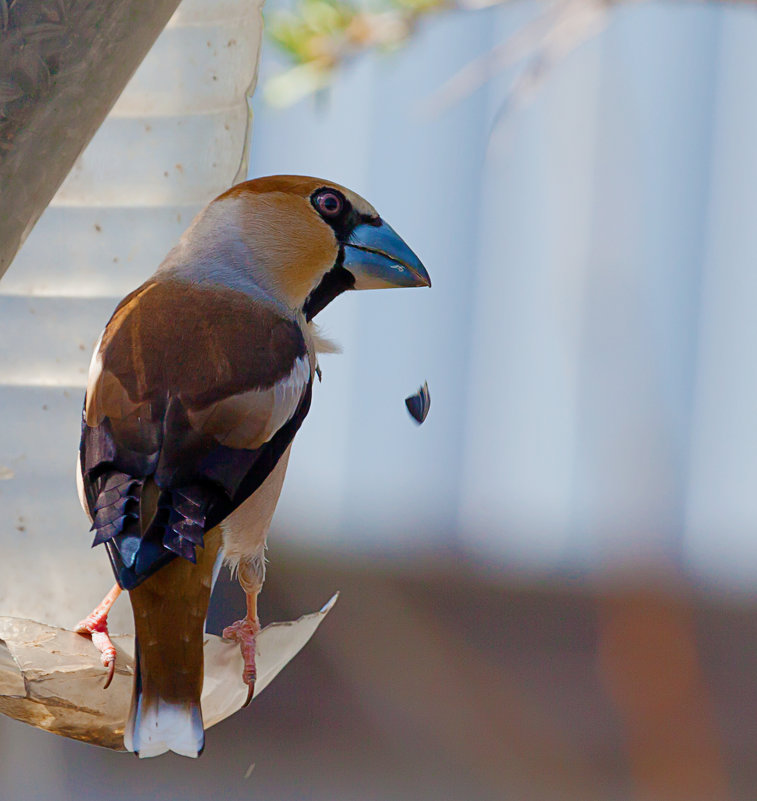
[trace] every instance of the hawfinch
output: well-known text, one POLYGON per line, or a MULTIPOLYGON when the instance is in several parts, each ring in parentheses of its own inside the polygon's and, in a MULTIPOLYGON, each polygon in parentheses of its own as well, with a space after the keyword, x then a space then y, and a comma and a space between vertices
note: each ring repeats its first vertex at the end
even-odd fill
POLYGON ((131 710, 125 733, 125 746, 145 758, 169 751, 196 758, 203 749, 204 734, 200 703, 203 680, 203 632, 212 585, 223 562, 236 572, 247 598, 247 616, 224 630, 224 636, 240 642, 250 698, 255 681, 255 636, 259 628, 256 599, 264 581, 266 536, 282 486, 293 439, 309 410, 320 342, 310 321, 335 297, 349 289, 431 286, 429 276, 416 256, 367 201, 340 185, 310 177, 274 176, 238 184, 211 202, 197 217, 154 275, 119 304, 96 345, 91 363, 84 406, 77 479, 81 501, 92 522, 94 545, 104 543, 118 584, 77 630, 91 635, 112 678, 116 654, 107 632, 107 613, 122 589, 129 590, 136 632, 136 668, 131 710))

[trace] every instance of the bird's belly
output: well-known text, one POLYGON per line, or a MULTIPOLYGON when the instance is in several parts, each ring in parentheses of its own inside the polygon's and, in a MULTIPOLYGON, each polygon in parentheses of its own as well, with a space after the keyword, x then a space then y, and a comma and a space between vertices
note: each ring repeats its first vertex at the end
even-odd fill
POLYGON ((255 492, 220 524, 223 536, 224 561, 234 569, 242 559, 251 559, 262 554, 265 545, 266 537, 281 492, 290 452, 291 445, 282 455, 274 469, 255 492))

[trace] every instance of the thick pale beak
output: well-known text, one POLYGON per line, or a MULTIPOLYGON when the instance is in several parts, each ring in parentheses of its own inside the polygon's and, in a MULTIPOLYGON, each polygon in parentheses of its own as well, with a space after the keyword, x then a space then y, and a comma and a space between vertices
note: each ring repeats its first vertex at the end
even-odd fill
POLYGON ((391 227, 383 221, 379 225, 363 224, 356 226, 344 247, 344 260, 343 265, 355 278, 355 289, 373 289, 378 288, 431 286, 431 280, 421 261, 391 227))

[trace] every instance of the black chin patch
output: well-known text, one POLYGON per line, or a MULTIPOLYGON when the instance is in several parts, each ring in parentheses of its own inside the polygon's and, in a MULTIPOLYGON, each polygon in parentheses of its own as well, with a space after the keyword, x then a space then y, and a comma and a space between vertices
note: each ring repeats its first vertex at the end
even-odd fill
POLYGON ((308 322, 312 319, 335 298, 343 292, 354 288, 355 280, 354 276, 341 265, 343 258, 343 248, 340 248, 340 253, 336 264, 325 274, 319 283, 307 298, 303 306, 303 311, 308 322))

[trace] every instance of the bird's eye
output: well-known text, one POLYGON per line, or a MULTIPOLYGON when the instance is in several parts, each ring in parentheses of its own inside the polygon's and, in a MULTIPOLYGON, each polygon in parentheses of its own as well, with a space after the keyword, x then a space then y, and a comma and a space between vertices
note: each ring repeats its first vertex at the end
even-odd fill
POLYGON ((315 196, 314 200, 314 204, 319 212, 326 217, 336 217, 341 213, 344 207, 344 199, 340 194, 334 191, 323 191, 315 196))

